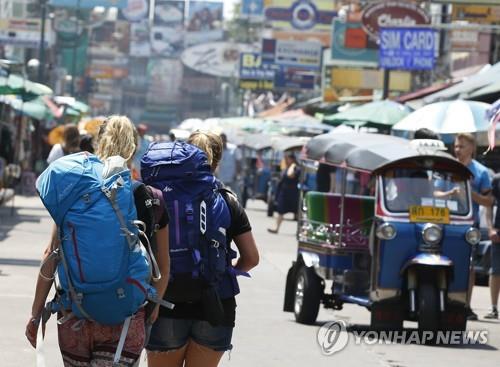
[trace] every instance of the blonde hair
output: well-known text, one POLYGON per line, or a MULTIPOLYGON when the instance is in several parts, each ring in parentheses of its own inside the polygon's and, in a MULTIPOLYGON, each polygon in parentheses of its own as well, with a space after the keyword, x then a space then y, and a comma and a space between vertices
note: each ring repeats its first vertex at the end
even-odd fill
POLYGON ((198 147, 206 153, 207 158, 213 172, 217 167, 222 157, 223 147, 223 143, 221 137, 215 133, 209 132, 195 131, 197 132, 192 133, 188 139, 187 142, 198 147))
POLYGON ((137 144, 137 132, 133 124, 126 116, 112 115, 105 119, 104 123, 101 125, 98 136, 96 147, 96 155, 101 159, 106 159, 112 156, 120 156, 128 161, 132 158, 136 150, 137 144))

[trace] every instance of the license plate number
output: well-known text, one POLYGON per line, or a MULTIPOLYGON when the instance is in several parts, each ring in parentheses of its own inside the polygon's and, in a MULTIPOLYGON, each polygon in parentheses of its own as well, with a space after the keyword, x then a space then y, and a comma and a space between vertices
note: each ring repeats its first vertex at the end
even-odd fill
POLYGON ((450 221, 450 214, 448 208, 435 207, 429 206, 411 206, 409 210, 410 218, 410 222, 428 222, 440 224, 448 224, 450 221))

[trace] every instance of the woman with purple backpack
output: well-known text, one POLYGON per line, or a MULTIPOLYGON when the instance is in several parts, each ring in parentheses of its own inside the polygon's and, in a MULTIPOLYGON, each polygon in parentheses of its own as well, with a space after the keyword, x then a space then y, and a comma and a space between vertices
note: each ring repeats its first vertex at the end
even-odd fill
POLYGON ((193 367, 216 367, 225 352, 232 349, 231 339, 235 324, 236 296, 239 292, 236 275, 244 275, 259 263, 259 255, 247 215, 235 196, 212 176, 222 157, 223 146, 221 138, 214 133, 194 132, 186 143, 175 142, 152 144, 141 161, 142 175, 145 183, 162 190, 171 221, 170 229, 171 278, 164 299, 175 304, 174 310, 160 309, 159 316, 152 329, 148 347, 148 367, 180 366, 193 367), (240 255, 237 259, 236 252, 230 248, 233 240, 240 255))

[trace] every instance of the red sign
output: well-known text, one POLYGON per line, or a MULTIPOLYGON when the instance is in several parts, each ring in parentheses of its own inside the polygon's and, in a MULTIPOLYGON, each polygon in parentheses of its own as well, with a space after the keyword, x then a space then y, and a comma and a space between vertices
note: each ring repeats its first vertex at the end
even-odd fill
POLYGON ((387 1, 370 4, 363 10, 361 22, 366 32, 373 38, 378 39, 380 28, 387 27, 410 27, 415 25, 430 24, 430 18, 426 11, 414 3, 394 1, 387 1))

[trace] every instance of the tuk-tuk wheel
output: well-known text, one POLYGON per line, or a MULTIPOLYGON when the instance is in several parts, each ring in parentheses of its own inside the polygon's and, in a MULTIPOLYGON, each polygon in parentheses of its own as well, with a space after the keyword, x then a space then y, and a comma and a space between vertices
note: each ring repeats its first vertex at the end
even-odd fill
POLYGON ((297 322, 310 325, 315 323, 319 310, 320 303, 323 295, 323 286, 321 280, 313 270, 315 269, 302 266, 297 275, 295 287, 294 314, 297 322))
POLYGON ((418 329, 421 331, 434 331, 439 329, 440 324, 439 296, 437 287, 433 284, 429 282, 424 282, 419 284, 418 293, 418 301, 419 305, 418 316, 418 329))

